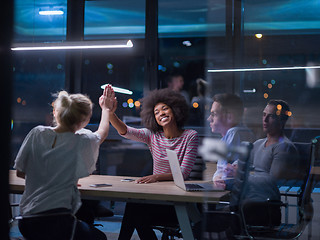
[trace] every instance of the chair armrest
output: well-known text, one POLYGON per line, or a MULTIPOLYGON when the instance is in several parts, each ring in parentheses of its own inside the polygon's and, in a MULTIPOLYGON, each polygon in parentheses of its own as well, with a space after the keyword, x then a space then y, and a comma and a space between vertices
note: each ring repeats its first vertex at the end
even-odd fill
POLYGON ((273 200, 267 199, 267 202, 269 205, 283 207, 288 207, 288 203, 283 202, 278 200, 273 200))

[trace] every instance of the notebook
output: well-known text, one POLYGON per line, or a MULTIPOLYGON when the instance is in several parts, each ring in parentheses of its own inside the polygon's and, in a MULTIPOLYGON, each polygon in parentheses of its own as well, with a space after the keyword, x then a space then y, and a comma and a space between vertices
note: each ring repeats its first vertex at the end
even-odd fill
POLYGON ((223 191, 224 189, 214 186, 212 180, 211 182, 197 183, 185 183, 184 180, 181 170, 178 158, 176 152, 172 150, 166 149, 169 162, 174 181, 175 184, 180 188, 186 191, 223 191))

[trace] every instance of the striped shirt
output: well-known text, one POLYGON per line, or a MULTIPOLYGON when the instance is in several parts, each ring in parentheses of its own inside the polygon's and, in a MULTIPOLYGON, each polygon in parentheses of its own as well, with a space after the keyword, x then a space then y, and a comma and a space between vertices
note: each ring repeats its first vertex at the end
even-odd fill
POLYGON ((154 133, 147 129, 146 128, 138 129, 127 126, 127 133, 123 137, 133 140, 141 142, 147 144, 151 152, 153 159, 153 174, 158 174, 169 173, 171 172, 169 163, 168 158, 166 153, 166 149, 174 150, 177 153, 183 175, 185 179, 188 177, 192 169, 196 159, 198 149, 199 141, 197 132, 194 130, 184 130, 183 134, 179 137, 171 139, 168 139, 165 137, 163 132, 154 133))

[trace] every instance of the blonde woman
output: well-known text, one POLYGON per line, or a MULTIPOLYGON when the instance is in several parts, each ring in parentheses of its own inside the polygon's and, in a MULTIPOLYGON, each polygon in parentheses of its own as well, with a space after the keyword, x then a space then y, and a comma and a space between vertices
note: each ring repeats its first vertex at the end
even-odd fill
MULTIPOLYGON (((48 126, 38 126, 32 129, 26 137, 20 149, 15 161, 15 169, 17 169, 17 176, 26 179, 26 187, 20 203, 20 211, 23 216, 33 215, 33 218, 24 218, 19 221, 19 228, 22 235, 28 239, 64 239, 62 236, 67 234, 72 228, 74 222, 68 213, 75 214, 81 205, 80 195, 77 187, 77 183, 79 179, 87 176, 95 170, 96 162, 98 157, 100 144, 104 141, 108 134, 109 130, 109 109, 113 108, 113 100, 114 93, 111 87, 107 86, 99 100, 99 104, 101 108, 101 120, 97 131, 93 132, 83 128, 89 123, 92 113, 92 102, 88 97, 82 94, 69 94, 65 91, 59 92, 53 104, 53 113, 56 126, 52 127, 48 126), (50 217, 39 217, 50 214, 55 215, 50 217)), ((78 220, 76 226, 74 239, 106 239, 105 234, 97 229, 83 222, 78 220)))

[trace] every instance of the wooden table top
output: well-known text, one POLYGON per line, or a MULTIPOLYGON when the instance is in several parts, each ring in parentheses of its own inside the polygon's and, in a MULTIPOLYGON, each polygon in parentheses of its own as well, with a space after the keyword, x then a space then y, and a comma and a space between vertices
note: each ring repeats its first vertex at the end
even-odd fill
MULTIPOLYGON (((104 199, 108 200, 113 199, 132 199, 136 200, 139 199, 144 200, 178 202, 195 202, 199 203, 204 202, 216 202, 227 199, 228 191, 204 192, 187 192, 177 187, 173 181, 167 181, 148 184, 138 184, 134 182, 124 182, 120 180, 129 177, 119 176, 97 175, 89 175, 91 176, 79 180, 79 188, 82 198, 104 199), (98 184, 103 183, 111 184, 113 186, 96 188, 89 186, 92 184, 98 184)), ((11 193, 23 193, 26 180, 16 177, 16 170, 10 170, 9 177, 9 185, 11 193)), ((137 179, 137 177, 131 177, 129 178, 137 179)))
POLYGON ((313 168, 312 166, 311 173, 316 175, 320 175, 320 166, 314 166, 313 168))

